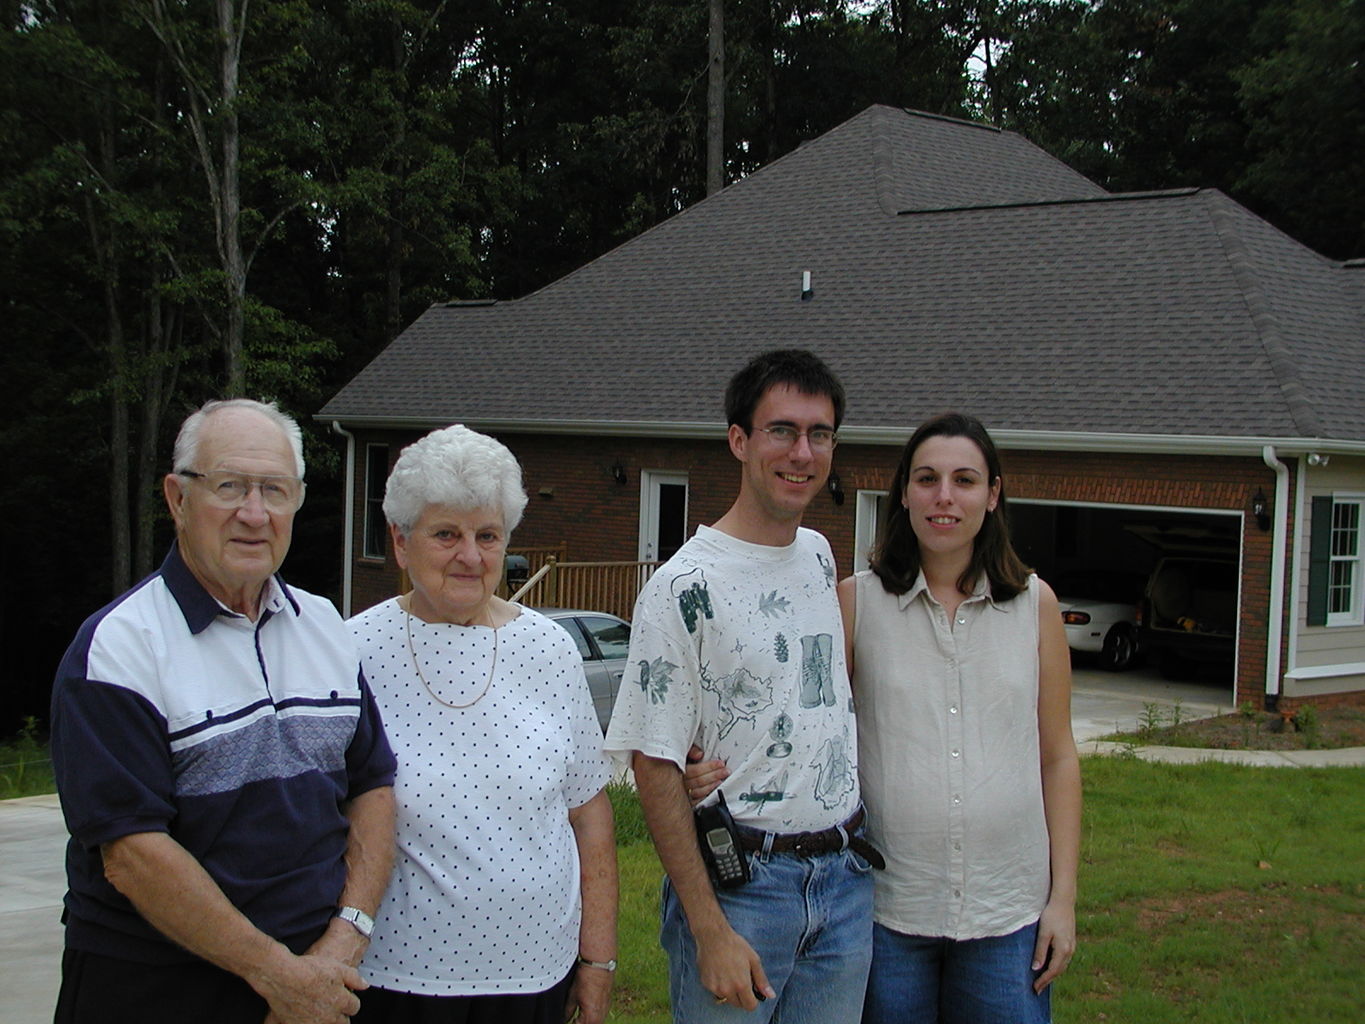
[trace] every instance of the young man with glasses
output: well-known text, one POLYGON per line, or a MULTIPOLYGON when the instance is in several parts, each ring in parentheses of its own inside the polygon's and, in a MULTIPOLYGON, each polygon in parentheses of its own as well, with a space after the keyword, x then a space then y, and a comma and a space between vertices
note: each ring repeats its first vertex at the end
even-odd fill
POLYGON ((823 363, 808 352, 782 349, 759 356, 731 380, 726 396, 729 449, 741 465, 740 494, 721 520, 699 530, 650 580, 635 606, 628 676, 623 678, 605 747, 630 752, 644 812, 666 873, 662 938, 670 963, 670 991, 674 1021, 701 1024, 714 1021, 852 1022, 859 1018, 871 950, 871 863, 881 859, 862 839, 854 724, 831 550, 823 535, 800 527, 803 512, 827 483, 844 404, 843 387, 823 363), (694 743, 707 759, 724 759, 731 772, 720 788, 735 823, 732 836, 749 869, 750 880, 733 888, 715 885, 703 861, 682 771, 694 743))
POLYGON ((154 1024, 191 1020, 205 1024, 303 1024, 341 1020, 358 1009, 359 960, 392 863, 394 763, 347 628, 328 600, 286 586, 275 574, 289 548, 294 516, 304 497, 300 429, 272 405, 239 399, 206 404, 183 424, 164 489, 177 540, 158 571, 85 621, 59 667, 53 694, 52 749, 59 794, 72 838, 67 855, 66 946, 55 1024, 154 1024))

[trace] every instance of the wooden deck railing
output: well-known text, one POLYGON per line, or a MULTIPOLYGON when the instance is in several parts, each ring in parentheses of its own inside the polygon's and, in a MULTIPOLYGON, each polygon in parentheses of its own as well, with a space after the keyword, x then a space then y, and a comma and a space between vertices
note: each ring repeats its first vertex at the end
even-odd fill
POLYGON ((609 612, 629 621, 638 592, 660 563, 656 561, 640 562, 560 562, 555 556, 550 556, 510 598, 526 605, 576 608, 609 612))

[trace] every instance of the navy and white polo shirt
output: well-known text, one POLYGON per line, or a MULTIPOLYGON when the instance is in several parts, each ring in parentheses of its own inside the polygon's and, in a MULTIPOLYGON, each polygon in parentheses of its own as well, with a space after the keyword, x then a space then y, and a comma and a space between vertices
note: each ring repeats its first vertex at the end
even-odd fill
POLYGON ((344 883, 347 824, 343 803, 370 789, 393 783, 395 763, 348 631, 331 602, 270 579, 256 623, 221 606, 193 577, 174 546, 158 571, 85 621, 58 668, 52 703, 52 756, 68 831, 67 947, 144 962, 165 963, 192 959, 148 924, 104 877, 99 845, 136 832, 166 831, 203 865, 232 903, 263 931, 300 952, 326 927, 344 883))

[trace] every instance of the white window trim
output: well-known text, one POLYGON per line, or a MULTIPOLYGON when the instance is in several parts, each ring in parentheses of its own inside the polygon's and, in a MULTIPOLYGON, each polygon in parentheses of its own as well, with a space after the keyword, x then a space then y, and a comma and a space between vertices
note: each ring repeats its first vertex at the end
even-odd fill
POLYGON ((878 499, 887 499, 886 490, 858 490, 856 494, 855 517, 855 539, 853 557, 853 568, 856 573, 869 568, 868 554, 876 538, 877 526, 876 510, 878 499))
POLYGON ((387 470, 387 456, 389 445, 385 443, 366 443, 364 467, 365 475, 362 499, 362 517, 361 558, 372 561, 383 561, 386 557, 381 533, 381 550, 377 553, 372 553, 365 548, 371 532, 371 515, 383 516, 381 504, 372 500, 372 487, 371 471, 373 464, 372 456, 375 449, 383 449, 385 453, 385 465, 387 470))
MULTIPOLYGON (((1365 568, 1365 493, 1332 493, 1334 520, 1336 507, 1340 505, 1353 505, 1357 506, 1356 554, 1350 558, 1331 556, 1330 560, 1332 567, 1341 562, 1350 562, 1353 566, 1353 576, 1351 586, 1351 608, 1344 612, 1328 611, 1325 626, 1332 627, 1365 625, 1365 568)), ((1329 610, 1331 597, 1331 572, 1329 568, 1329 610)))

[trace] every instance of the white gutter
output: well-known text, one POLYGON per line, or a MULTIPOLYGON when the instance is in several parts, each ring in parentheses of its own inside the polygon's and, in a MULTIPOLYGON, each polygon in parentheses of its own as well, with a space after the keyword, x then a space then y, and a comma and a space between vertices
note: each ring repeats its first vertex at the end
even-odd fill
POLYGON ((334 432, 346 438, 347 442, 346 461, 346 478, 343 502, 344 512, 343 573, 341 601, 342 605, 341 613, 343 618, 349 618, 351 614, 351 602, 354 512, 354 465, 355 439, 353 434, 341 427, 339 421, 333 420, 331 426, 334 432))
MULTIPOLYGON (((1313 450, 1324 454, 1365 455, 1365 441, 1296 437, 1148 434, 994 429, 990 431, 998 447, 1011 450, 1074 451, 1149 454, 1199 454, 1260 456, 1267 445, 1284 454, 1302 454, 1313 450)), ((727 426, 718 422, 576 420, 530 420, 522 418, 490 418, 464 417, 459 420, 472 429, 496 433, 702 439, 723 439, 727 426)), ((842 426, 838 434, 844 444, 903 445, 915 428, 913 423, 902 426, 842 426)), ((450 420, 425 416, 402 417, 377 415, 344 417, 351 427, 424 431, 447 425, 450 420)))
POLYGON ((1281 643, 1283 624, 1288 518, 1289 473, 1288 466, 1279 460, 1275 446, 1268 444, 1262 448, 1262 460, 1276 475, 1274 503, 1272 509, 1273 527, 1269 612, 1268 617, 1265 692, 1271 699, 1278 699, 1280 692, 1281 658, 1281 643))

